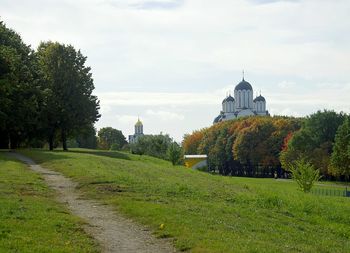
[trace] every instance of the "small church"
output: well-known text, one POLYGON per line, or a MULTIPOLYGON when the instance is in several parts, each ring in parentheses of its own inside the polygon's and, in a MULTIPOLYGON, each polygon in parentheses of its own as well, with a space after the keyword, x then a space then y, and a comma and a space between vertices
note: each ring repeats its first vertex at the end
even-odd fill
POLYGON ((245 80, 243 74, 243 78, 241 82, 237 84, 234 90, 234 97, 232 97, 230 93, 222 102, 222 109, 220 113, 214 120, 214 124, 219 122, 238 118, 240 117, 258 115, 265 116, 269 116, 269 112, 266 109, 266 101, 264 97, 260 95, 253 99, 253 89, 251 84, 245 80))
POLYGON ((139 137, 144 135, 143 130, 143 125, 139 118, 138 119, 138 120, 135 125, 135 133, 133 135, 129 135, 129 143, 131 144, 136 143, 139 137))

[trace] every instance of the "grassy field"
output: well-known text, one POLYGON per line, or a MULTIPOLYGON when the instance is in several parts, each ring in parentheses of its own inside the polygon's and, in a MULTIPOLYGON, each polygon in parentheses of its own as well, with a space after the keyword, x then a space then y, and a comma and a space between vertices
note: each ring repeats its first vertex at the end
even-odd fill
POLYGON ((45 167, 59 171, 79 182, 80 188, 88 197, 95 198, 114 206, 123 213, 151 227, 158 237, 172 237, 178 250, 188 250, 195 252, 350 252, 350 198, 318 196, 300 192, 295 184, 271 179, 264 179, 225 177, 190 170, 180 166, 173 167, 168 162, 145 156, 138 156, 115 152, 89 151, 78 150, 67 152, 30 151, 25 149, 23 152, 45 167), (165 224, 164 230, 159 228, 159 224, 165 224))
POLYGON ((35 253, 42 252, 100 252, 94 241, 87 235, 83 231, 81 227, 82 223, 80 220, 70 215, 64 207, 52 200, 54 196, 52 191, 47 188, 41 178, 36 174, 30 171, 26 166, 19 162, 8 158, 4 153, 0 152, 0 252, 31 252, 35 253))

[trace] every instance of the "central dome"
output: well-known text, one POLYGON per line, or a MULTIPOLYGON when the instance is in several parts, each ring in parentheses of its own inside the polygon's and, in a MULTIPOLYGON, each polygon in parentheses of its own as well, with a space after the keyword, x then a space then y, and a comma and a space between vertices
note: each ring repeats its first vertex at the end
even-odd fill
POLYGON ((235 90, 253 90, 251 84, 243 79, 235 88, 235 90))

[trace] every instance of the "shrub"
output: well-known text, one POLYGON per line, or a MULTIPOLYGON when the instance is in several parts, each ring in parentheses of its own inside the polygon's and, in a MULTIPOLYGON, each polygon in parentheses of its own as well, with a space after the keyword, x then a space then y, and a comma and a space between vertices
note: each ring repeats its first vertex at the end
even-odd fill
POLYGON ((293 180, 295 180, 300 187, 303 192, 310 192, 311 189, 316 181, 318 181, 321 177, 318 169, 317 171, 314 166, 309 162, 308 162, 304 159, 299 159, 294 162, 294 163, 290 165, 290 171, 292 172, 292 176, 293 180))
POLYGON ((167 159, 167 151, 169 147, 172 142, 172 139, 168 136, 170 135, 164 135, 161 134, 157 135, 148 135, 140 136, 137 141, 137 142, 130 145, 131 151, 131 153, 136 154, 143 155, 143 154, 163 159, 167 159))
POLYGON ((182 148, 175 142, 174 142, 170 144, 167 151, 167 155, 170 162, 171 161, 173 165, 179 164, 181 160, 182 154, 182 148))
POLYGON ((110 150, 114 151, 119 150, 120 150, 120 145, 116 143, 113 143, 110 148, 110 150))

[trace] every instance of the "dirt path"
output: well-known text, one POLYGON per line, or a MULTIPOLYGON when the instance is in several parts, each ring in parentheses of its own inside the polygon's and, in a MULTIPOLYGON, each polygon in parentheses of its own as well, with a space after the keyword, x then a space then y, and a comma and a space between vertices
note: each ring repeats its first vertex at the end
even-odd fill
POLYGON ((168 240, 154 238, 148 230, 121 216, 110 208, 95 201, 83 199, 76 189, 77 184, 68 178, 59 173, 43 168, 39 165, 35 164, 31 159, 17 153, 11 153, 10 155, 28 164, 32 170, 41 174, 49 186, 58 192, 58 200, 68 206, 72 213, 84 219, 89 224, 84 226, 84 229, 99 242, 102 248, 103 252, 134 253, 151 253, 176 252, 168 240))

